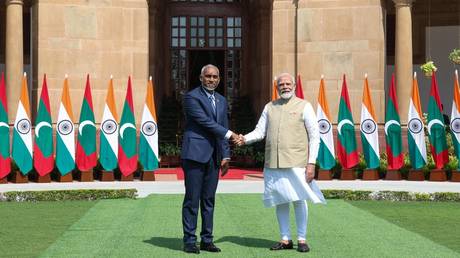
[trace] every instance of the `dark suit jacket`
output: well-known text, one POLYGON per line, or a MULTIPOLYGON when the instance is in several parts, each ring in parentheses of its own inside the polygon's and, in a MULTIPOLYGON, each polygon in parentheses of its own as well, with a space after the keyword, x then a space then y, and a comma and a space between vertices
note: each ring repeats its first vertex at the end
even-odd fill
POLYGON ((228 130, 228 116, 227 118, 228 105, 225 98, 215 91, 216 113, 216 117, 213 113, 213 107, 203 88, 199 86, 187 93, 183 99, 183 105, 185 116, 185 128, 183 138, 181 154, 181 158, 191 160, 202 163, 208 162, 215 151, 215 157, 217 163, 224 158, 230 158, 230 153, 228 141, 225 136, 228 130))

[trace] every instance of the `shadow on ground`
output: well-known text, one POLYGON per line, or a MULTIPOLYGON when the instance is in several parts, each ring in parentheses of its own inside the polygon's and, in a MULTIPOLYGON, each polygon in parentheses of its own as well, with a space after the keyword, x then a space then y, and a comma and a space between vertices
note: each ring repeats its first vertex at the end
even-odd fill
MULTIPOLYGON (((271 240, 256 238, 245 237, 233 236, 226 236, 221 238, 220 238, 215 241, 216 245, 227 242, 235 244, 241 246, 256 248, 268 248, 275 244, 275 242, 271 240)), ((154 237, 143 241, 144 242, 155 246, 178 251, 182 251, 183 246, 181 238, 154 237)))
POLYGON ((236 244, 242 246, 257 248, 268 248, 277 243, 271 240, 256 238, 247 237, 231 236, 225 236, 215 241, 215 243, 219 243, 228 242, 236 244))

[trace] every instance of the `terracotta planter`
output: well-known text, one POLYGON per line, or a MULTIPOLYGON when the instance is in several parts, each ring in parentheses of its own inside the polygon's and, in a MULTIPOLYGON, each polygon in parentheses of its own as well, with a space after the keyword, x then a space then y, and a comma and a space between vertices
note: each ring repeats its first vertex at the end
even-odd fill
POLYGON ((48 174, 47 174, 43 176, 41 176, 37 174, 37 176, 35 180, 38 183, 50 183, 51 181, 51 177, 50 173, 48 174))
POLYGON ((133 177, 134 173, 130 173, 132 174, 126 176, 122 174, 120 176, 120 181, 133 181, 133 177))
POLYGON ((73 179, 72 172, 67 173, 66 175, 62 175, 58 172, 56 177, 56 181, 59 182, 73 182, 73 179))
POLYGON ((430 175, 429 180, 432 181, 447 181, 447 177, 446 172, 442 169, 433 169, 430 171, 430 175))
POLYGON ((102 170, 100 173, 100 181, 106 182, 110 181, 114 181, 114 172, 112 171, 108 171, 102 170))
POLYGON ((399 170, 387 170, 385 177, 385 180, 393 180, 395 181, 400 180, 402 179, 401 174, 399 170))
POLYGON ((331 170, 327 170, 319 169, 318 174, 318 176, 317 180, 332 180, 332 172, 331 170))
POLYGON ((142 171, 141 176, 141 180, 144 181, 155 181, 155 176, 154 171, 142 171))
POLYGON ((365 169, 363 172, 363 180, 378 180, 380 179, 378 171, 375 169, 365 169))
POLYGON ((460 182, 460 171, 456 170, 453 170, 451 176, 451 180, 449 181, 454 182, 460 182))
POLYGON ((80 182, 90 182, 94 181, 93 175, 93 171, 91 168, 90 170, 84 171, 78 171, 77 173, 77 177, 80 182))
POLYGON ((7 184, 8 183, 7 176, 6 176, 2 178, 0 178, 0 184, 7 184))
POLYGON ((353 169, 348 169, 342 168, 340 179, 341 180, 354 180, 356 179, 355 172, 353 169))
POLYGON ((24 175, 18 170, 14 171, 13 171, 10 173, 11 179, 10 181, 14 183, 27 183, 29 182, 28 177, 27 175, 24 175))
POLYGON ((411 181, 424 181, 425 179, 424 172, 422 170, 412 169, 409 172, 408 176, 408 180, 411 181))

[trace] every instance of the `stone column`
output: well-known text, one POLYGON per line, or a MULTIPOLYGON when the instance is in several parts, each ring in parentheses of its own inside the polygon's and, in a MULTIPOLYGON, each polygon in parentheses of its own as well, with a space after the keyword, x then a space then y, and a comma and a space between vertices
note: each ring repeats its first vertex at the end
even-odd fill
POLYGON ((23 0, 6 0, 6 56, 5 60, 6 68, 6 79, 8 106, 10 121, 14 120, 14 115, 10 115, 15 113, 20 91, 23 72, 23 0))
POLYGON ((411 9, 412 3, 416 0, 392 0, 395 4, 396 14, 395 49, 395 70, 397 94, 400 118, 402 123, 407 123, 407 116, 411 92, 413 65, 412 42, 412 24, 411 9))

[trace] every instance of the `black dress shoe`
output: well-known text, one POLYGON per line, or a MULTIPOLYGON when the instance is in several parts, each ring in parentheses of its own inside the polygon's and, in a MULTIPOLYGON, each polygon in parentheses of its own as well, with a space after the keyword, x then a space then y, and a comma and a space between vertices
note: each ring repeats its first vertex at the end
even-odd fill
POLYGON ((214 243, 212 242, 208 243, 202 242, 200 244, 200 250, 211 252, 221 252, 221 249, 214 245, 214 243))
POLYGON ((200 252, 200 251, 196 245, 194 244, 188 244, 184 245, 184 252, 188 253, 192 253, 199 254, 200 252))
POLYGON ((307 243, 298 243, 297 251, 300 252, 309 252, 310 250, 309 245, 308 247, 307 243))
POLYGON ((270 250, 276 251, 278 250, 293 249, 293 244, 292 240, 289 240, 287 244, 280 242, 279 242, 270 248, 270 250))

